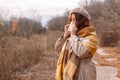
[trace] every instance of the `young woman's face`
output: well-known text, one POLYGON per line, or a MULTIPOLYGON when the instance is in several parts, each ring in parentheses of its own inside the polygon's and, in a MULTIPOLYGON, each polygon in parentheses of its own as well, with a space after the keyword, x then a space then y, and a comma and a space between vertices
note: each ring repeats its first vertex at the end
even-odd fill
POLYGON ((85 27, 90 25, 90 21, 85 17, 81 15, 76 13, 72 13, 72 14, 69 19, 69 25, 71 21, 72 22, 73 22, 78 29, 79 30, 85 27))
POLYGON ((76 26, 76 18, 74 14, 72 14, 71 17, 71 22, 73 22, 76 26))

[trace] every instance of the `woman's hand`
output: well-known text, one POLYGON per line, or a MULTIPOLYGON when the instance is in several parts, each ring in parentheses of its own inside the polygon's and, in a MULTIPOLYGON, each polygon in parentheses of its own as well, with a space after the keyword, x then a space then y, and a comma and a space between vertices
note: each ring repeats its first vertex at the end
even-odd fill
POLYGON ((70 31, 68 31, 69 25, 70 24, 66 24, 64 28, 65 32, 64 33, 64 38, 66 38, 70 35, 70 31))

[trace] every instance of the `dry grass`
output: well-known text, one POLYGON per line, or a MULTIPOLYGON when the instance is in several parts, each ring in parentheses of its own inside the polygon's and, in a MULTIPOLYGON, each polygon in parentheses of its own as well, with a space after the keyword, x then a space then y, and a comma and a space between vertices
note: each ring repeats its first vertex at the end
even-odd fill
POLYGON ((11 75, 17 72, 18 71, 22 71, 27 68, 36 64, 42 59, 42 54, 44 54, 46 50, 46 36, 43 34, 39 35, 34 35, 30 38, 32 39, 27 40, 26 38, 16 37, 7 37, 3 39, 2 39, 0 47, 0 80, 12 80, 11 77, 11 75))
MULTIPOLYGON (((55 80, 55 74, 56 66, 58 58, 57 54, 55 53, 54 52, 54 47, 55 43, 58 38, 59 37, 63 34, 62 33, 61 31, 48 31, 50 32, 46 35, 46 39, 45 43, 47 44, 46 47, 46 51, 42 56, 42 60, 39 61, 39 63, 25 70, 23 71, 25 72, 16 72, 16 74, 14 74, 12 79, 17 80, 27 80, 25 79, 32 80, 55 80)), ((35 37, 34 39, 36 39, 35 37)))
MULTIPOLYGON (((54 52, 54 45, 56 41, 62 34, 62 32, 60 31, 49 31, 49 33, 48 34, 32 35, 30 39, 29 40, 25 38, 21 37, 4 37, 0 42, 0 80, 24 80, 28 79, 29 80, 33 80, 33 76, 34 78, 34 80, 37 80, 35 76, 40 72, 39 76, 41 76, 41 77, 49 79, 51 73, 55 72, 56 65, 57 59, 58 58, 54 52), (35 74, 35 75, 30 72, 37 68, 35 67, 36 65, 39 69, 35 74), (48 78, 47 76, 45 77, 45 74, 48 74, 48 78), (34 69, 32 70, 30 69, 34 69), (51 58, 52 57, 54 58, 51 58)), ((52 80, 54 79, 54 73, 51 77, 52 80)))

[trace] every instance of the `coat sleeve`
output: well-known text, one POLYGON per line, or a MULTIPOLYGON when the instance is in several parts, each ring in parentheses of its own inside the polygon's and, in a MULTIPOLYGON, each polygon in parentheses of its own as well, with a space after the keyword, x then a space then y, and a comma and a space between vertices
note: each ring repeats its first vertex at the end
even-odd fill
POLYGON ((83 43, 84 42, 86 42, 88 45, 90 41, 89 39, 85 39, 81 40, 82 39, 77 37, 77 36, 74 35, 70 37, 69 40, 73 51, 76 55, 82 59, 85 58, 92 57, 92 53, 91 55, 89 48, 88 50, 88 47, 84 46, 83 43))
POLYGON ((67 39, 68 38, 63 38, 63 36, 62 36, 56 41, 55 46, 55 52, 60 53, 61 49, 62 49, 63 45, 67 39))

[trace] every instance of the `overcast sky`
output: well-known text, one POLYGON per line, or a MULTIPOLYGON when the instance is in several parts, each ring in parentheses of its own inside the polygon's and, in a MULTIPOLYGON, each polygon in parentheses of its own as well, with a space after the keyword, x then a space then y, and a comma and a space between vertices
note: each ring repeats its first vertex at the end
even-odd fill
POLYGON ((0 9, 2 9, 0 12, 5 14, 5 15, 9 13, 9 15, 27 15, 25 16, 33 14, 35 15, 37 14, 46 15, 53 15, 62 14, 68 7, 68 9, 78 6, 78 2, 82 1, 81 2, 82 4, 84 0, 0 0, 0 9), (30 14, 27 13, 30 12, 30 14))
MULTIPOLYGON (((42 17, 43 22, 47 21, 46 17, 51 16, 59 15, 63 14, 63 11, 64 13, 66 9, 71 9, 75 7, 78 7, 78 3, 84 4, 85 0, 0 0, 0 12, 3 16, 10 17, 11 15, 31 17, 34 16, 32 17, 39 15, 43 16, 42 17)), ((90 1, 88 0, 87 0, 88 2, 90 1)))

